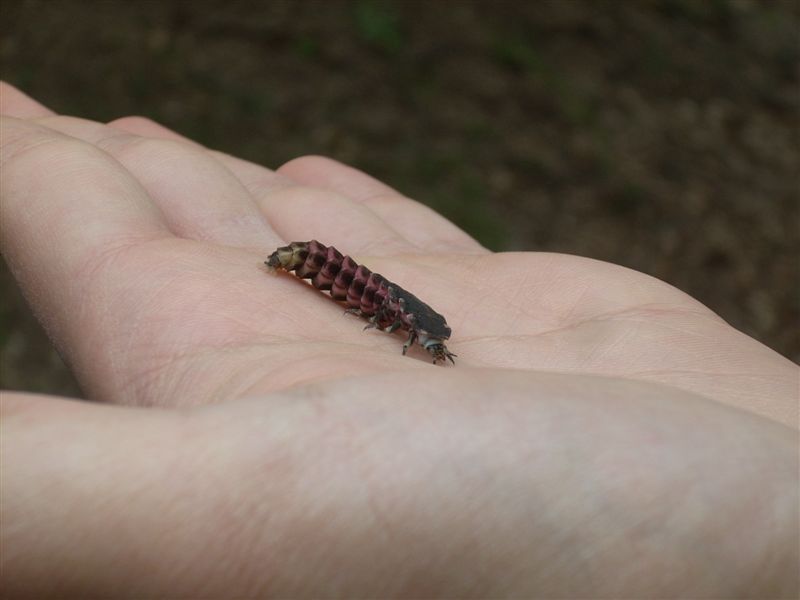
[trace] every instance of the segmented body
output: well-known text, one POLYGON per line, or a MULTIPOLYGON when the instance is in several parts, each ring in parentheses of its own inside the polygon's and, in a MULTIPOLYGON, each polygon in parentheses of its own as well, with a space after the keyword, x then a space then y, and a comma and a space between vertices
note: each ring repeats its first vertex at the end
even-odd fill
POLYGON ((452 335, 444 317, 412 294, 331 247, 313 240, 308 242, 294 242, 273 252, 265 263, 268 267, 294 271, 298 277, 309 279, 315 288, 329 292, 333 298, 346 304, 349 312, 369 317, 369 327, 377 327, 389 332, 404 330, 409 332, 409 337, 403 347, 403 355, 416 340, 433 356, 433 362, 448 359, 452 362, 455 355, 449 352, 443 342, 452 335))

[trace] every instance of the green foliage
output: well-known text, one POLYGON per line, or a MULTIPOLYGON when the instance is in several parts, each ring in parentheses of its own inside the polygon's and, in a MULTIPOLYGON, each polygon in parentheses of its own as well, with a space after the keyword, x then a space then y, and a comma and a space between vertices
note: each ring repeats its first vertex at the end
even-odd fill
POLYGON ((518 71, 537 74, 547 72, 547 64, 531 40, 520 36, 507 36, 499 35, 492 45, 491 51, 495 59, 500 63, 518 71))
POLYGON ((399 17, 392 7, 388 3, 375 0, 361 0, 354 5, 354 15, 357 34, 366 43, 390 54, 397 54, 401 49, 404 43, 404 38, 399 17))
POLYGON ((319 44, 316 39, 306 35, 298 35, 294 41, 294 50, 297 55, 307 59, 314 59, 318 57, 320 53, 320 49, 319 44))

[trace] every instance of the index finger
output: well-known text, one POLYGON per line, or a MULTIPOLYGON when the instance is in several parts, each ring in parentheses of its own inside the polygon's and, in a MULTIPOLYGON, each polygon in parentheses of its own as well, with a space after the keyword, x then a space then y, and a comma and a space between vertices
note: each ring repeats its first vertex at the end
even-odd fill
POLYGON ((11 85, 4 81, 0 81, 0 114, 11 116, 24 119, 44 117, 54 114, 51 110, 11 85))
POLYGON ((80 316, 86 312, 87 299, 98 295, 98 269, 121 250, 143 242, 172 237, 159 210, 132 176, 110 156, 93 146, 34 123, 5 116, 0 119, 0 198, 0 247, 12 271, 58 345, 91 343, 86 331, 81 331, 80 316))

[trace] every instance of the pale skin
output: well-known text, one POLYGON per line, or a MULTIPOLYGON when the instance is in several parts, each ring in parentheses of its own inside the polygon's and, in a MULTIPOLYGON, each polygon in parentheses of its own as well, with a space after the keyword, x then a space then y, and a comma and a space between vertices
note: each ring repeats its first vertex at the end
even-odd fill
POLYGON ((668 284, 621 267, 580 257, 541 253, 491 253, 439 215, 359 171, 325 158, 304 157, 272 170, 202 147, 149 120, 132 116, 106 124, 58 115, 9 85, 2 85, 2 252, 26 296, 93 403, 8 392, 2 398, 2 587, 9 594, 149 597, 795 597, 798 592, 798 367, 730 326, 707 308, 668 284), (435 366, 418 346, 402 357, 402 335, 367 331, 339 305, 286 274, 270 275, 261 264, 278 245, 314 238, 336 247, 417 295, 445 315, 454 333, 448 344, 457 365, 435 366))

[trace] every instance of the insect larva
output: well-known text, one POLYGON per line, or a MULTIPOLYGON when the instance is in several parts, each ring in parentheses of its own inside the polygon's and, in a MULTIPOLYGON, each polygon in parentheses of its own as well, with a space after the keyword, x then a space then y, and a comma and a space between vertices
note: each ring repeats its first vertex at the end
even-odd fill
POLYGON ((401 352, 405 355, 409 347, 416 341, 433 356, 433 364, 448 359, 453 363, 456 355, 449 352, 444 342, 450 337, 451 331, 444 317, 412 294, 378 274, 357 263, 349 256, 344 256, 334 248, 314 240, 307 242, 294 242, 273 252, 265 263, 271 269, 279 268, 295 272, 296 276, 309 279, 316 289, 328 291, 334 299, 345 303, 348 307, 348 312, 369 317, 369 323, 364 329, 379 328, 389 333, 399 330, 410 332, 401 352))

